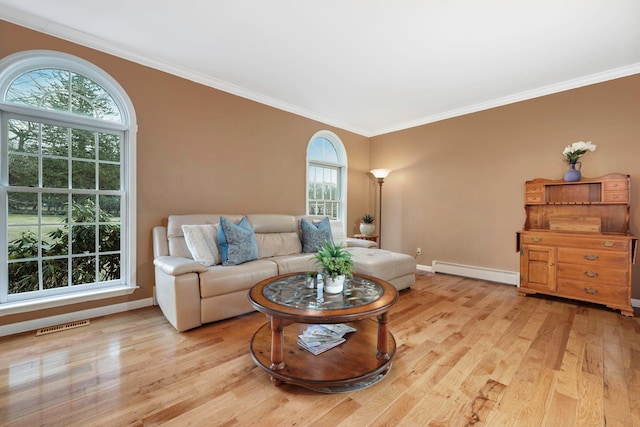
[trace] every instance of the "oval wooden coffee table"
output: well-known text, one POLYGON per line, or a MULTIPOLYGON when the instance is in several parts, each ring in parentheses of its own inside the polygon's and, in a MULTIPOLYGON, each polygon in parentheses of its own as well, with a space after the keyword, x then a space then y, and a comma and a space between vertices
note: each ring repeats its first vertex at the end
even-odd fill
POLYGON ((350 386, 358 390, 359 384, 370 385, 382 379, 390 369, 396 349, 395 339, 388 329, 389 310, 398 298, 398 290, 387 282, 371 276, 355 275, 346 281, 344 291, 339 294, 323 293, 321 282, 315 289, 305 287, 305 273, 292 273, 267 279, 255 285, 249 292, 249 301, 259 311, 265 313, 269 321, 259 328, 251 340, 250 353, 256 365, 268 372, 274 384, 279 385, 283 382, 300 385, 320 391, 330 391, 350 386), (298 338, 309 324, 330 324, 347 323, 358 331, 348 334, 344 343, 320 354, 314 355, 297 344, 298 338))

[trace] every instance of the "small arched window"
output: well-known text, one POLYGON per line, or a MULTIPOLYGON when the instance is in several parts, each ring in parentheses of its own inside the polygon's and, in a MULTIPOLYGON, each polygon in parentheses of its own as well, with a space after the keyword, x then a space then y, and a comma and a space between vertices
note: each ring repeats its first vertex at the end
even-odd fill
POLYGON ((135 130, 135 114, 129 98, 116 81, 99 68, 77 57, 52 51, 30 51, 12 55, 0 61, 0 208, 7 213, 0 220, 0 230, 7 238, 0 251, 0 304, 70 294, 104 292, 105 288, 134 287, 132 269, 135 263, 135 130))
POLYGON ((340 219, 344 221, 346 216, 346 177, 347 161, 346 152, 340 139, 334 133, 327 131, 318 131, 311 139, 308 145, 307 154, 307 215, 327 216, 331 219, 340 219))

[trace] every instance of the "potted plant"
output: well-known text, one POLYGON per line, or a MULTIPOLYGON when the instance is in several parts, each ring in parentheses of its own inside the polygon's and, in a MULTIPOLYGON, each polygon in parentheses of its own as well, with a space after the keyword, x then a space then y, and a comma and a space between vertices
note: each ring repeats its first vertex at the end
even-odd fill
POLYGON ((324 292, 331 293, 338 293, 342 292, 344 285, 345 277, 351 275, 353 270, 353 260, 350 252, 340 245, 336 245, 330 241, 326 241, 319 248, 315 255, 316 263, 321 266, 324 279, 324 292))
POLYGON ((361 219, 360 228, 360 233, 366 236, 372 236, 375 231, 374 218, 373 216, 369 214, 365 214, 361 219))

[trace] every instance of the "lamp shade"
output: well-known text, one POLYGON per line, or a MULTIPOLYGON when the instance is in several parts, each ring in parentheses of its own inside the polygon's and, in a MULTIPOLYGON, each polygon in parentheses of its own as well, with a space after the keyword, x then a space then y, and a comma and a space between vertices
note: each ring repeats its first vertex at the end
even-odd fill
POLYGON ((374 175, 374 177, 379 178, 383 178, 383 179, 387 177, 391 171, 390 169, 375 169, 370 171, 370 173, 374 175))

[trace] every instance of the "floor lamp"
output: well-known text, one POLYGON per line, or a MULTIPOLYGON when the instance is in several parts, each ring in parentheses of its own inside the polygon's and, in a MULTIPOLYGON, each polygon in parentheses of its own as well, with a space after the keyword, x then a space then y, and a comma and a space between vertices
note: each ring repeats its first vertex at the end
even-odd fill
POLYGON ((378 247, 381 248, 382 224, 382 187, 384 180, 388 175, 392 171, 388 169, 375 169, 370 171, 373 176, 377 179, 379 186, 379 215, 378 213, 379 228, 378 247))

